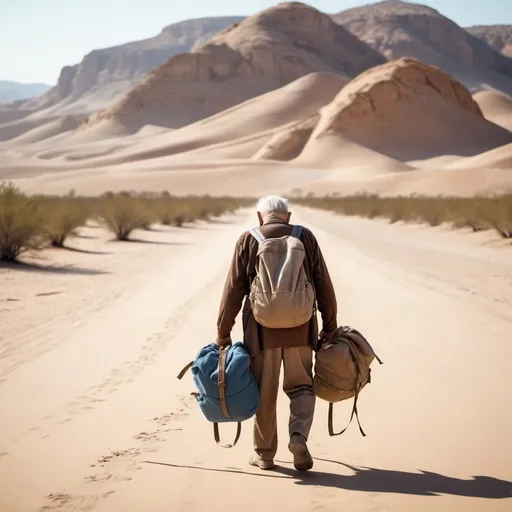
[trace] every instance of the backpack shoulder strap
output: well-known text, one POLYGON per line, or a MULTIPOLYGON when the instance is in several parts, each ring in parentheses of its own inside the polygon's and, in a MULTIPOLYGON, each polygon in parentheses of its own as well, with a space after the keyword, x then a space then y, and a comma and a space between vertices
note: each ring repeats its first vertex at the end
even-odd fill
POLYGON ((299 225, 294 225, 291 232, 290 236, 300 239, 302 235, 303 231, 303 227, 299 225))
POLYGON ((258 227, 254 227, 256 228, 253 228, 249 231, 252 236, 257 240, 258 244, 261 244, 263 241, 265 239, 260 230, 258 227))

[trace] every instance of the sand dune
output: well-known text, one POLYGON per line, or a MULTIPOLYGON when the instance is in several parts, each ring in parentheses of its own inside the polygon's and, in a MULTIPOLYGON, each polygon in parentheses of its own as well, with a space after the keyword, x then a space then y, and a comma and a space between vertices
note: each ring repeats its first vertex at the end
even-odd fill
POLYGON ((129 135, 122 124, 113 119, 94 126, 87 130, 76 130, 58 138, 48 139, 47 144, 33 145, 27 147, 26 155, 35 155, 44 159, 63 158, 68 161, 96 159, 98 165, 157 158, 164 156, 183 153, 191 158, 207 154, 211 157, 228 158, 249 158, 262 147, 272 135, 272 131, 308 115, 329 103, 347 82, 343 77, 329 73, 312 73, 274 91, 261 95, 206 119, 177 130, 172 130, 162 127, 146 125, 136 133, 129 135), (100 157, 109 157, 106 161, 100 157))
POLYGON ((406 172, 378 172, 354 173, 343 171, 334 172, 329 175, 301 186, 303 192, 323 196, 328 194, 351 195, 364 193, 382 196, 415 195, 473 197, 477 195, 490 195, 508 193, 512 193, 512 179, 510 169, 490 168, 426 168, 410 170, 406 172))
POLYGON ((0 125, 0 142, 11 140, 32 130, 34 130, 54 121, 58 121, 58 118, 54 117, 47 118, 45 117, 38 117, 34 118, 30 117, 19 119, 0 125))
POLYGON ((347 82, 342 76, 328 73, 312 73, 274 91, 269 92, 223 111, 213 116, 189 125, 178 130, 174 130, 156 137, 151 137, 119 153, 119 161, 125 161, 154 158, 193 151, 203 147, 226 143, 247 137, 261 138, 260 134, 282 126, 306 116, 329 103, 347 82))
MULTIPOLYGON (((225 512, 228 488, 230 503, 241 503, 247 512, 276 508, 298 512, 384 509, 396 512, 443 512, 508 512, 512 490, 512 475, 507 445, 512 425, 508 364, 512 356, 509 335, 512 323, 509 280, 512 270, 509 250, 482 246, 482 238, 419 226, 390 225, 384 222, 342 217, 294 208, 294 219, 312 229, 318 238, 338 295, 340 321, 358 327, 370 340, 385 364, 374 368, 372 384, 362 392, 358 412, 368 437, 362 439, 355 424, 339 439, 327 435, 327 403, 317 400, 315 420, 309 442, 316 464, 307 477, 295 473, 286 447, 288 400, 281 391, 278 404, 279 446, 277 471, 264 474, 246 464, 252 449, 251 421, 244 423, 240 444, 228 451, 215 446, 211 424, 206 421, 190 393, 195 389, 190 374, 181 382, 176 379, 177 372, 214 336, 218 302, 234 244, 241 232, 256 223, 253 212, 190 228, 135 233, 138 239, 156 243, 112 243, 100 228, 86 228, 69 245, 79 251, 46 251, 37 263, 47 269, 0 268, 3 349, 0 365, 0 415, 10 421, 0 423, 0 509, 7 512, 88 510, 92 512, 126 512, 187 510, 225 512), (482 365, 482 339, 491 353, 501 354, 491 365, 482 365), (463 353, 464 364, 452 364, 463 353), (432 318, 438 327, 432 336, 432 318)), ((336 427, 343 428, 349 416, 351 403, 336 405, 336 427)), ((220 428, 226 440, 234 433, 232 425, 220 428)), ((240 319, 233 330, 233 339, 241 339, 240 319)))
POLYGON ((53 167, 49 165, 46 169, 41 166, 33 167, 28 164, 18 168, 11 166, 7 167, 7 176, 28 193, 66 193, 73 187, 79 194, 96 195, 109 190, 148 190, 158 192, 165 189, 181 194, 241 195, 266 194, 278 189, 282 193, 288 193, 294 188, 304 186, 316 180, 325 178, 325 173, 321 170, 276 163, 269 161, 256 161, 230 158, 225 160, 199 157, 195 160, 168 157, 154 160, 149 167, 146 161, 138 161, 114 166, 85 169, 69 170, 71 166, 53 167))
POLYGON ((26 144, 30 144, 45 140, 70 131, 75 129, 79 124, 78 120, 71 116, 66 116, 52 120, 45 124, 25 132, 21 135, 10 140, 10 145, 26 144))
POLYGON ((479 105, 486 119, 512 132, 512 98, 498 91, 483 91, 474 95, 474 99, 479 105))
POLYGON ((400 59, 365 72, 347 85, 327 108, 323 109, 321 119, 310 139, 309 146, 332 133, 337 133, 373 150, 401 161, 426 159, 447 154, 458 154, 462 156, 471 156, 494 148, 512 141, 510 133, 484 119, 477 104, 473 101, 469 91, 439 69, 411 59, 400 59))
POLYGON ((439 69, 412 59, 399 59, 364 72, 345 86, 330 104, 320 109, 319 114, 294 125, 277 134, 256 154, 254 158, 283 159, 292 159, 299 164, 320 167, 340 168, 356 172, 363 169, 378 172, 400 171, 412 168, 404 162, 437 159, 446 157, 471 156, 512 141, 510 133, 486 120, 467 89, 439 69))
POLYGON ((512 169, 512 144, 509 144, 478 155, 471 157, 460 159, 448 164, 446 168, 483 168, 506 169, 512 169))
POLYGON ((254 159, 258 160, 260 159, 281 160, 285 161, 294 159, 299 156, 316 126, 320 118, 319 112, 315 112, 308 117, 287 127, 284 127, 272 136, 272 138, 254 154, 254 159))
POLYGON ((326 134, 317 138, 314 130, 300 155, 293 161, 299 165, 324 168, 339 169, 359 175, 387 173, 411 170, 412 167, 403 162, 356 143, 350 139, 338 134, 326 134))
POLYGON ((16 109, 0 105, 0 125, 18 120, 28 116, 34 111, 28 110, 16 109))
MULTIPOLYGON (((440 70, 411 59, 401 59, 369 70, 347 84, 343 77, 330 73, 311 73, 283 87, 256 97, 180 129, 173 130, 157 125, 146 125, 133 134, 115 116, 90 126, 56 134, 62 127, 59 121, 35 117, 9 123, 47 123, 14 140, 6 142, 0 168, 0 178, 13 179, 27 190, 65 192, 72 188, 88 193, 101 193, 107 190, 170 188, 180 193, 245 194, 268 191, 277 185, 284 193, 300 187, 314 192, 356 191, 374 191, 385 194, 400 191, 423 194, 458 193, 457 179, 463 195, 512 189, 512 174, 500 171, 511 167, 510 152, 512 133, 484 118, 482 111, 467 89, 440 70), (486 176, 478 169, 496 169, 486 176)), ((489 103, 499 110, 494 99, 489 103)))

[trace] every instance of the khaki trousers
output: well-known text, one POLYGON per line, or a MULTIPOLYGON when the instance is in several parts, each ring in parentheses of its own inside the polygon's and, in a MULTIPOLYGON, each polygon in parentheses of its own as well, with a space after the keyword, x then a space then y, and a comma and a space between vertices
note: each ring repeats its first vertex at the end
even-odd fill
POLYGON ((298 347, 266 349, 261 351, 252 360, 252 370, 258 384, 260 395, 260 404, 254 420, 254 449, 261 458, 272 461, 277 451, 277 442, 276 402, 278 394, 281 363, 283 361, 284 371, 283 389, 290 400, 289 434, 297 432, 308 438, 312 424, 316 398, 313 392, 312 381, 313 352, 310 346, 302 346, 298 347))

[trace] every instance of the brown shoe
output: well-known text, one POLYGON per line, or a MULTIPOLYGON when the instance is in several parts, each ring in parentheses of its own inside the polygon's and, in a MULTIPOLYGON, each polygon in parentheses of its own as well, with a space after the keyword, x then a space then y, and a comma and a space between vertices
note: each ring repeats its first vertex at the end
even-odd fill
POLYGON ((291 434, 290 441, 288 447, 290 451, 294 457, 294 466, 296 470, 301 471, 305 471, 310 470, 313 466, 313 459, 308 449, 307 445, 306 440, 302 435, 298 433, 291 434))
POLYGON ((273 460, 268 460, 261 458, 259 455, 255 454, 250 458, 249 463, 252 467, 253 466, 257 467, 262 470, 269 470, 274 469, 275 465, 273 460))

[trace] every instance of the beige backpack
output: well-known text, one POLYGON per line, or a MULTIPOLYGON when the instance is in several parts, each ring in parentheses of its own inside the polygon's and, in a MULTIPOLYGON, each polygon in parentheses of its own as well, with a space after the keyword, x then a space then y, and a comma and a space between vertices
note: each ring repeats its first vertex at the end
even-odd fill
POLYGON ((309 321, 315 310, 315 295, 313 286, 306 274, 304 266, 305 254, 305 248, 300 239, 303 230, 302 226, 294 226, 290 235, 277 238, 265 238, 258 227, 249 231, 259 244, 256 267, 256 276, 251 285, 249 296, 254 317, 259 324, 268 328, 290 328, 302 325, 309 321))
POLYGON ((360 424, 358 415, 357 404, 359 393, 366 384, 371 382, 371 371, 370 366, 374 359, 383 364, 366 339, 360 332, 347 326, 337 328, 331 341, 325 343, 316 353, 313 384, 313 390, 316 396, 329 402, 328 423, 329 436, 341 435, 346 431, 355 414, 362 436, 366 436, 360 424), (333 404, 348 399, 354 397, 354 402, 349 423, 345 429, 338 433, 334 433, 333 424, 333 404))

